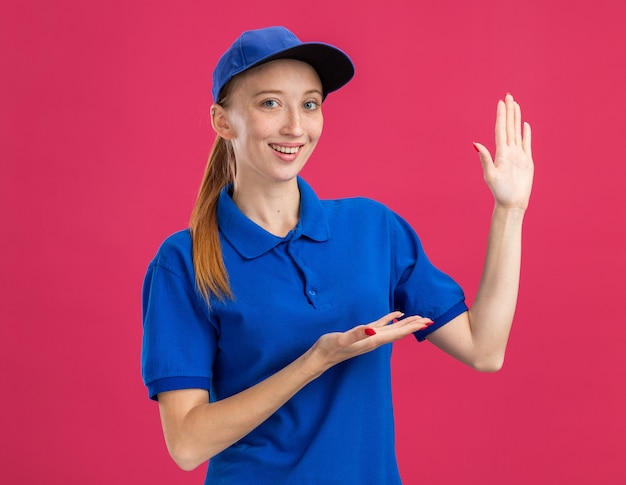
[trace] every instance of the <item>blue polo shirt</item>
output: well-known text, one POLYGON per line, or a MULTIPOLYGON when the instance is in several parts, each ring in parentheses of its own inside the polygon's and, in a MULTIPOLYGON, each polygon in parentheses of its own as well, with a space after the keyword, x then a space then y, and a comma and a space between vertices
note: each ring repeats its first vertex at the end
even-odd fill
MULTIPOLYGON (((144 331, 142 353, 142 375, 152 400, 163 391, 190 388, 207 389, 212 401, 223 399, 260 382, 303 354, 323 333, 343 331, 375 320, 393 310, 430 317, 436 323, 415 335, 420 340, 467 309, 461 287, 430 263, 414 230, 400 217, 381 204, 365 198, 320 200, 304 180, 298 179, 301 196, 300 220, 296 228, 283 238, 272 235, 246 217, 235 205, 225 187, 217 204, 220 239, 234 299, 223 302, 213 298, 209 309, 195 287, 191 239, 188 229, 174 234, 164 241, 147 270, 143 291, 144 331)), ((392 345, 388 345, 335 366, 300 391, 257 429, 210 460, 206 484, 400 484, 395 455, 390 365, 392 345)))

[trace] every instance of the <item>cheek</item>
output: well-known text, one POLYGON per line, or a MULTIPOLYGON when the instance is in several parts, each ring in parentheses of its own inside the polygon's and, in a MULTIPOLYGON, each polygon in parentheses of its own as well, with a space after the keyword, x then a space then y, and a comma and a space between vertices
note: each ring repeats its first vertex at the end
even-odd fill
POLYGON ((322 118, 320 114, 320 118, 313 123, 309 131, 311 139, 315 140, 316 141, 320 138, 323 130, 323 116, 322 118))
POLYGON ((248 121, 246 127, 247 137, 251 140, 262 140, 275 133, 279 128, 271 119, 263 118, 253 118, 248 121))
POLYGON ((239 124, 235 138, 233 141, 241 146, 254 146, 268 137, 268 135, 272 133, 273 127, 266 120, 250 119, 246 119, 245 122, 239 124))

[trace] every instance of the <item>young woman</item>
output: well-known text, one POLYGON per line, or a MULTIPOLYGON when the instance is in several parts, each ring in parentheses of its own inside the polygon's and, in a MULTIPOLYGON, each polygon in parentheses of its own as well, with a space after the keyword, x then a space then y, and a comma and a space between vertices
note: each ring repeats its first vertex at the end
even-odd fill
POLYGON ((314 150, 323 128, 322 104, 327 94, 350 81, 354 69, 347 55, 328 44, 302 43, 282 26, 244 32, 223 55, 214 72, 212 124, 217 136, 188 229, 167 238, 148 268, 144 286, 143 377, 152 399, 158 400, 164 434, 170 454, 181 468, 189 470, 210 459, 206 483, 329 484, 400 484, 395 456, 390 371, 391 343, 410 334, 430 341, 452 356, 481 371, 497 371, 501 366, 516 304, 520 267, 522 219, 528 204, 533 174, 530 125, 522 124, 520 109, 510 94, 497 104, 495 160, 484 146, 476 143, 486 180, 495 200, 484 270, 474 305, 468 310, 461 288, 429 262, 416 234, 404 220, 379 203, 364 198, 321 201, 298 175, 314 150))

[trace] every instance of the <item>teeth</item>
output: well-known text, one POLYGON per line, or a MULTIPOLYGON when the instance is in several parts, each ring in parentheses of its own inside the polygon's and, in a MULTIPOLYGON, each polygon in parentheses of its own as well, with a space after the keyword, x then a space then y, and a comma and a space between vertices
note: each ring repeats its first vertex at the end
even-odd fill
POLYGON ((278 145, 273 145, 272 143, 271 148, 279 152, 286 154, 293 154, 297 153, 300 147, 286 147, 278 145))

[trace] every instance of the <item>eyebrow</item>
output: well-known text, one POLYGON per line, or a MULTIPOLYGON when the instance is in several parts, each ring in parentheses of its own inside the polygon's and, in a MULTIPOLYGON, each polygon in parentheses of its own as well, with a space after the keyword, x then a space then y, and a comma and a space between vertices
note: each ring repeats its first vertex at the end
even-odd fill
MULTIPOLYGON (((271 94, 284 94, 284 92, 280 90, 263 90, 254 94, 255 97, 271 94)), ((314 94, 318 94, 323 97, 323 93, 320 90, 316 89, 312 89, 305 92, 304 95, 314 94)))

